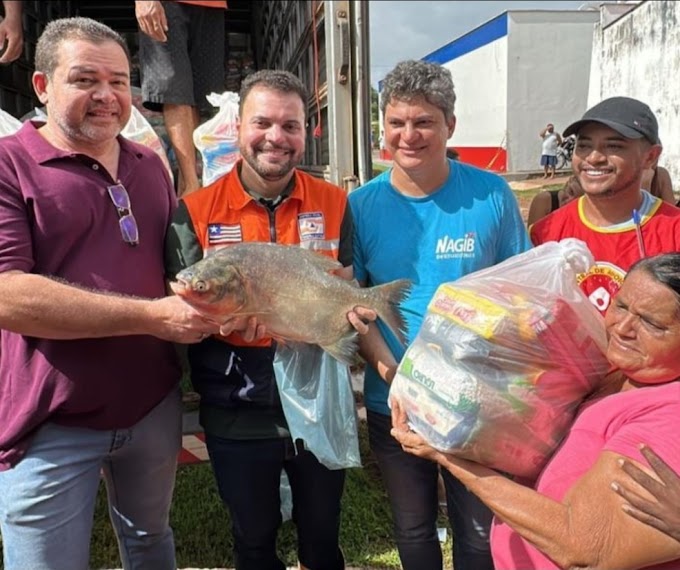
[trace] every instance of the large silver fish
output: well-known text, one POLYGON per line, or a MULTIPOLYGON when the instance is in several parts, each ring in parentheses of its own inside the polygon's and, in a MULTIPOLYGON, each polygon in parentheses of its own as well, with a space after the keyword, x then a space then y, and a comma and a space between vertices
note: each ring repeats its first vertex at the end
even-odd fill
POLYGON ((347 313, 357 305, 371 308, 403 343, 405 324, 397 306, 410 288, 410 280, 398 280, 376 287, 364 288, 330 273, 340 268, 340 263, 328 257, 300 247, 258 242, 248 242, 225 247, 178 273, 171 289, 204 315, 222 319, 231 315, 256 315, 259 324, 263 324, 272 338, 319 345, 340 361, 350 363, 354 361, 358 344, 357 333, 347 320, 347 313))

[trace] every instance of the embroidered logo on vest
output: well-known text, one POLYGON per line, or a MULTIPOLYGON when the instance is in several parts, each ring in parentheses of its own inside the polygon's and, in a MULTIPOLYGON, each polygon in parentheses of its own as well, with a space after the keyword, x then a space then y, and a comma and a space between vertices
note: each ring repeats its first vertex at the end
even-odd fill
POLYGON ((300 239, 301 242, 320 239, 323 239, 325 235, 325 227, 324 216, 322 212, 307 212, 298 215, 298 224, 300 239))

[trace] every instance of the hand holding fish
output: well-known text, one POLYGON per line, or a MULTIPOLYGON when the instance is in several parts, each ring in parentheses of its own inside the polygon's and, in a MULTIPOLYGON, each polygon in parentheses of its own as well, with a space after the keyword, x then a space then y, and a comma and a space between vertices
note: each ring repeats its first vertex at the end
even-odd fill
POLYGON ((368 333, 369 327, 369 322, 377 320, 377 312, 369 308, 361 306, 356 306, 346 314, 350 323, 359 334, 364 335, 368 333))
POLYGON ((258 324, 256 316, 234 316, 227 319, 220 327, 219 335, 226 336, 238 331, 246 342, 251 342, 260 340, 266 336, 266 327, 262 324, 258 324))
POLYGON ((150 327, 149 334, 168 341, 186 344, 191 344, 199 342, 211 335, 220 333, 220 325, 213 320, 201 314, 178 296, 169 296, 149 302, 150 327))

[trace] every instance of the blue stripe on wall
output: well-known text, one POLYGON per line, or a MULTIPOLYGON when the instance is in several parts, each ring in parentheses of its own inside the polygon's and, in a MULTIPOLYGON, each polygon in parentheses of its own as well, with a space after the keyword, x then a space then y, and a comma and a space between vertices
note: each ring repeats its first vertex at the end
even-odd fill
POLYGON ((477 49, 507 35, 508 23, 508 14, 505 12, 499 16, 449 43, 422 58, 422 60, 433 63, 442 64, 453 60, 477 49))
MULTIPOLYGON (((507 36, 508 20, 508 12, 504 13, 464 35, 441 47, 420 59, 428 62, 440 64, 448 62, 471 52, 500 38, 507 36)), ((378 81, 378 91, 382 93, 382 88, 383 80, 378 81)))

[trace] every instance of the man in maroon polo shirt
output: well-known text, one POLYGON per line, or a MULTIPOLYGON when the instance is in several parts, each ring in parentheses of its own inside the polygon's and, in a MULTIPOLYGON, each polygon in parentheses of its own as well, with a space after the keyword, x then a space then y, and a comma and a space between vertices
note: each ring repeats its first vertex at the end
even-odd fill
POLYGON ((180 373, 172 342, 192 343, 221 330, 216 324, 207 322, 177 297, 164 297, 163 239, 176 203, 170 179, 156 153, 119 136, 130 115, 129 57, 123 38, 105 26, 87 18, 50 21, 37 45, 33 84, 38 97, 48 110, 46 124, 25 123, 17 134, 0 140, 0 426, 0 530, 2 534, 5 570, 48 569, 80 570, 88 568, 91 525, 100 471, 107 485, 112 518, 125 568, 175 569, 174 546, 168 515, 181 436, 181 408, 177 386, 180 373))

